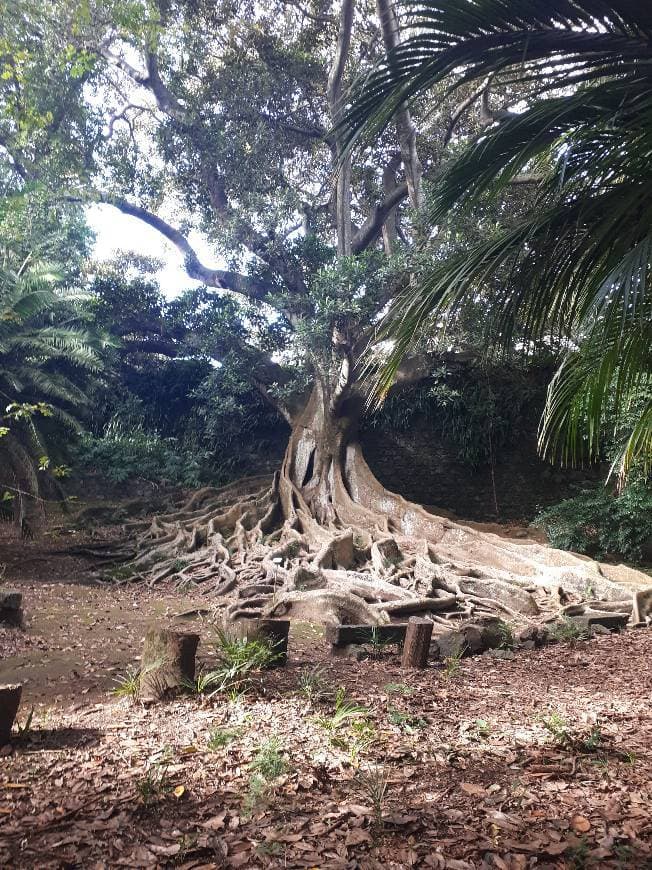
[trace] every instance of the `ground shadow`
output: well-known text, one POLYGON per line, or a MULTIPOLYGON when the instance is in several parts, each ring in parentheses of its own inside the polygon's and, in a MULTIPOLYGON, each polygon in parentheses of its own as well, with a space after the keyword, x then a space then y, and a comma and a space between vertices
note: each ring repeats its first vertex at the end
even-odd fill
POLYGON ((96 728, 64 728, 57 729, 39 728, 30 730, 28 734, 19 734, 12 739, 12 744, 17 751, 30 753, 48 750, 70 749, 97 745, 102 737, 104 732, 96 728))

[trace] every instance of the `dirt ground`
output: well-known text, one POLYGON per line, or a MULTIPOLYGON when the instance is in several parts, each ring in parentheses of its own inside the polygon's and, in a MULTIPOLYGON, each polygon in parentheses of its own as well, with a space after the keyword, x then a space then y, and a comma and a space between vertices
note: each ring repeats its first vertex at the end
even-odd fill
POLYGON ((166 704, 145 708, 112 694, 118 677, 137 665, 145 628, 152 623, 190 627, 201 635, 199 659, 210 660, 214 626, 207 619, 174 617, 206 603, 199 597, 84 584, 89 566, 66 553, 70 540, 24 545, 0 541, 0 561, 6 565, 2 585, 21 589, 27 615, 27 631, 0 629, 0 682, 24 682, 16 739, 0 760, 0 866, 16 868, 221 867, 320 868, 555 868, 652 868, 651 658, 652 631, 646 629, 494 657, 489 655, 433 665, 423 672, 403 672, 395 648, 376 650, 365 660, 332 658, 320 631, 304 624, 292 627, 289 665, 260 675, 244 697, 188 695, 166 704), (339 686, 340 708, 349 714, 333 716, 339 686))

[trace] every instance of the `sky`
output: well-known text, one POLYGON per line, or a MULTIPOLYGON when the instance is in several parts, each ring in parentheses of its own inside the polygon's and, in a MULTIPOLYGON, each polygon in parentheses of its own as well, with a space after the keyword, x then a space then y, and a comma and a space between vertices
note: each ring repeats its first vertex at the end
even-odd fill
MULTIPOLYGON (((184 290, 200 284, 188 277, 185 271, 181 254, 161 234, 138 219, 123 214, 113 207, 106 205, 93 205, 86 210, 87 221, 96 236, 94 254, 99 261, 110 259, 118 251, 132 251, 140 254, 159 258, 164 261, 164 266, 157 276, 162 290, 167 298, 173 298, 184 290)), ((190 233, 189 240, 206 266, 217 265, 206 242, 197 233, 190 233)))

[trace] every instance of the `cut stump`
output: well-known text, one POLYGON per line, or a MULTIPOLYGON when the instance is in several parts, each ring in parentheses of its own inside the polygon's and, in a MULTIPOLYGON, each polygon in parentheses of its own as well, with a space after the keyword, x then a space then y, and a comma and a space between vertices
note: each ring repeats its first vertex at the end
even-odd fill
POLYGON ((20 703, 22 692, 22 684, 8 684, 4 685, 0 685, 0 747, 10 742, 12 728, 20 703))
POLYGON ((150 628, 145 637, 141 665, 139 692, 140 700, 146 702, 158 701, 177 693, 195 680, 195 658, 199 640, 199 634, 182 633, 167 629, 150 628))
POLYGON ((256 636, 269 644, 276 657, 269 667, 277 667, 286 665, 288 656, 288 641, 290 624, 290 620, 284 619, 265 619, 260 621, 256 629, 256 636))
POLYGON ((405 637, 401 664, 403 668, 417 668, 422 669, 426 667, 428 658, 433 627, 433 621, 423 618, 411 617, 408 622, 405 637))
POLYGON ((22 598, 22 594, 13 590, 0 590, 0 624, 16 627, 22 627, 23 623, 22 598))

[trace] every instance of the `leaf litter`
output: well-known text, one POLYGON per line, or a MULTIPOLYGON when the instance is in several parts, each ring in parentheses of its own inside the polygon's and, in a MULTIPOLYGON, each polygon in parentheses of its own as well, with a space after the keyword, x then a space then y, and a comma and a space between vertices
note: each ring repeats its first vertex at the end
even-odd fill
MULTIPOLYGON (((171 615, 194 605, 188 596, 40 582, 22 588, 32 623, 1 662, 2 681, 20 678, 25 684, 19 724, 34 705, 33 723, 0 758, 0 866, 20 868, 117 867, 441 868, 445 870, 624 868, 652 867, 652 765, 649 761, 652 631, 632 631, 568 645, 521 652, 508 661, 482 656, 465 660, 452 680, 436 664, 422 672, 402 672, 397 652, 387 649, 378 660, 330 659, 326 642, 308 625, 293 629, 289 666, 265 673, 252 692, 240 698, 188 696, 148 709, 109 694, 117 675, 136 663, 147 623, 173 622, 171 615), (333 698, 338 688, 365 711, 333 726, 333 698), (302 675, 318 666, 327 690, 310 701, 300 690, 302 675), (278 775, 261 776, 260 751, 279 757, 278 775)), ((200 655, 209 649, 211 625, 202 621, 200 655)))

